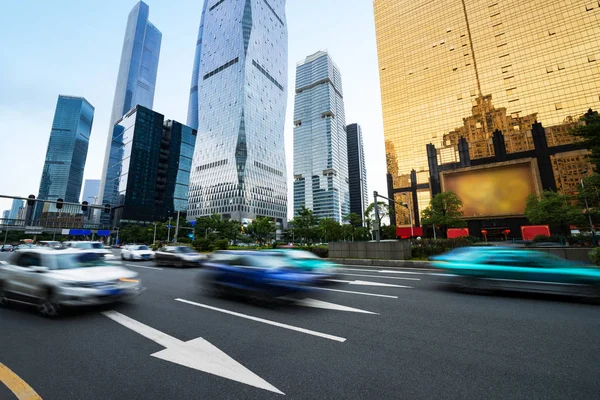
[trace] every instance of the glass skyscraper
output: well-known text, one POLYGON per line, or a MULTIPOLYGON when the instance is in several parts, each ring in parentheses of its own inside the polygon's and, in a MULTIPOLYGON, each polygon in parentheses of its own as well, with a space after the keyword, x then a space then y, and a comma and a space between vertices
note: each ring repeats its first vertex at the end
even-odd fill
POLYGON ((285 224, 287 212, 286 167, 284 145, 284 130, 287 96, 287 30, 284 0, 206 0, 198 38, 190 98, 189 124, 193 126, 197 122, 198 134, 190 183, 188 219, 215 214, 241 221, 263 215, 285 224))
MULTIPOLYGON (((412 202, 403 192, 416 184, 419 210, 427 206, 430 198, 429 169, 426 146, 431 143, 437 147, 455 145, 460 137, 467 138, 471 159, 493 156, 492 134, 496 129, 504 133, 507 150, 527 148, 526 142, 531 143, 531 125, 537 121, 548 127, 575 120, 589 109, 600 109, 600 23, 600 8, 597 2, 577 0, 551 2, 540 0, 525 1, 515 0, 442 0, 434 2, 422 0, 374 0, 374 5, 388 171, 393 181, 392 193, 398 201, 412 202), (412 180, 410 175, 413 168, 415 173, 412 180)), ((447 163, 455 157, 438 160, 447 163)), ((454 156, 454 151, 449 149, 448 154, 454 156)))
POLYGON ((339 70, 327 52, 320 51, 308 57, 297 65, 295 106, 294 113, 294 209, 295 215, 302 206, 312 210, 314 215, 320 218, 330 218, 340 222, 350 211, 347 139, 341 75, 339 70))
POLYGON ((174 216, 179 211, 185 212, 187 208, 187 197, 190 171, 196 136, 196 131, 175 121, 165 120, 163 115, 138 105, 114 125, 110 151, 110 158, 104 190, 103 204, 113 204, 113 220, 110 222, 110 214, 101 213, 101 222, 113 226, 128 222, 147 222, 162 221, 174 216))
MULTIPOLYGON (((40 184, 38 199, 55 200, 61 198, 66 202, 79 203, 85 165, 87 157, 89 141, 94 115, 94 108, 85 98, 60 95, 58 99, 40 184)), ((44 206, 44 212, 51 212, 56 210, 54 206, 47 203, 44 206)), ((37 203, 36 218, 38 218, 42 211, 41 203, 37 203)))
POLYGON ((94 179, 85 179, 84 186, 81 198, 81 201, 86 201, 90 204, 95 204, 94 201, 98 204, 100 199, 98 197, 100 189, 100 180, 94 179))
POLYGON ((348 168, 350 199, 350 212, 358 214, 364 222, 365 214, 365 210, 368 205, 367 181, 365 160, 362 130, 360 125, 355 123, 347 126, 348 168))
MULTIPOLYGON (((108 167, 114 124, 132 109, 138 105, 152 109, 162 37, 161 33, 149 20, 149 6, 141 1, 134 6, 129 15, 125 33, 113 104, 110 122, 110 129, 107 141, 103 173, 107 173, 108 167)), ((99 197, 103 198, 103 190, 106 185, 107 176, 103 174, 99 197)))
POLYGON ((18 219, 18 217, 20 209, 24 207, 24 202, 23 200, 13 199, 13 200, 9 216, 10 219, 18 219))

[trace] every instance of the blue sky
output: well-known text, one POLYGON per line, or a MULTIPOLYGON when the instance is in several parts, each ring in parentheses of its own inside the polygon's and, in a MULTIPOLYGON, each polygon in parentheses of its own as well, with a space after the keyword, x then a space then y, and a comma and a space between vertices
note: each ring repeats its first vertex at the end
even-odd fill
MULTIPOLYGON (((59 94, 83 96, 96 108, 85 173, 85 179, 100 179, 110 115, 127 16, 136 1, 124 0, 85 1, 77 0, 20 0, 4 2, 0 16, 0 35, 3 47, 0 62, 0 169, 0 194, 23 196, 37 194, 56 101, 59 94)), ((293 99, 296 63, 317 50, 327 50, 341 69, 347 122, 362 124, 367 165, 369 193, 375 190, 386 194, 384 140, 372 0, 288 0, 286 9, 289 35, 289 95, 285 134, 289 189, 293 172, 293 99)), ((203 0, 145 0, 150 7, 150 20, 163 34, 154 109, 169 118, 186 123, 188 99, 195 45, 203 0)), ((0 200, 0 211, 10 208, 10 201, 0 200)), ((290 189, 289 210, 292 202, 290 189)))

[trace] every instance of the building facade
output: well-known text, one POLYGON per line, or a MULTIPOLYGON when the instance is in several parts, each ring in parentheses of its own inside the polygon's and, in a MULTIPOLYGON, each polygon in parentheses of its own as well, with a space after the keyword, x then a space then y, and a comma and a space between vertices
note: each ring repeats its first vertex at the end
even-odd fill
POLYGON ((102 213, 101 222, 113 226, 119 226, 123 222, 148 223, 165 220, 176 215, 177 211, 185 212, 187 208, 187 196, 190 171, 196 136, 196 131, 175 121, 165 120, 163 115, 138 105, 115 124, 111 143, 109 167, 106 173, 107 178, 104 190, 103 204, 111 204, 113 209, 111 215, 102 213))
MULTIPOLYGON (((430 143, 437 147, 455 147, 462 136, 467 139, 471 159, 493 156, 493 133, 498 129, 503 135, 508 150, 517 152, 531 145, 531 128, 536 121, 557 131, 576 120, 590 108, 597 109, 600 105, 600 53, 596 47, 600 37, 600 6, 581 0, 548 4, 540 0, 525 2, 514 0, 445 0, 437 2, 398 0, 375 0, 374 4, 388 170, 389 194, 399 201, 411 203, 415 211, 421 210, 428 205, 431 193, 428 181, 429 169, 426 146, 430 143), (408 194, 412 188, 416 196, 408 194)), ((441 153, 439 157, 456 156, 455 150, 441 153)), ((402 216, 401 206, 396 215, 402 216)), ((448 162, 440 158, 440 164, 448 162)))
POLYGON ((18 219, 19 211, 24 205, 24 201, 23 200, 13 199, 12 205, 11 208, 9 215, 9 219, 18 219))
MULTIPOLYGON (((62 199, 66 202, 79 203, 83 178, 94 114, 94 108, 85 98, 60 95, 58 99, 41 179, 38 198, 42 200, 53 200, 62 199)), ((57 211, 53 203, 36 203, 35 219, 39 219, 43 213, 52 213, 57 211)))
POLYGON ((86 179, 84 183, 83 192, 82 190, 81 202, 86 201, 90 204, 100 204, 98 196, 99 196, 100 186, 101 181, 96 179, 86 179))
POLYGON ((348 171, 350 199, 350 212, 360 215, 364 224, 365 215, 365 211, 369 204, 368 201, 367 180, 365 159, 363 141, 362 130, 360 124, 351 124, 346 127, 347 136, 348 158, 348 171))
MULTIPOLYGON (((149 6, 141 1, 134 6, 128 17, 117 80, 110 122, 110 127, 107 142, 103 170, 104 174, 108 169, 113 132, 113 128, 116 122, 138 105, 151 109, 153 108, 153 104, 162 37, 162 33, 149 21, 149 6)), ((102 175, 100 188, 99 199, 104 197, 102 190, 106 185, 106 176, 102 175)))
POLYGON ((10 210, 4 210, 2 213, 2 225, 11 225, 11 224, 10 220, 9 222, 10 210))
POLYGON ((341 223, 350 210, 350 200, 348 170, 348 149, 342 86, 340 71, 327 52, 320 51, 309 56, 297 65, 295 106, 294 111, 294 214, 304 207, 312 210, 315 216, 322 218, 331 218, 341 223))
POLYGON ((210 2, 206 0, 200 29, 191 88, 189 122, 196 123, 194 113, 197 105, 197 119, 198 133, 190 182, 188 219, 215 214, 241 221, 254 219, 258 216, 270 217, 280 224, 285 224, 287 215, 287 193, 284 131, 287 97, 287 30, 284 0, 234 0, 210 2))

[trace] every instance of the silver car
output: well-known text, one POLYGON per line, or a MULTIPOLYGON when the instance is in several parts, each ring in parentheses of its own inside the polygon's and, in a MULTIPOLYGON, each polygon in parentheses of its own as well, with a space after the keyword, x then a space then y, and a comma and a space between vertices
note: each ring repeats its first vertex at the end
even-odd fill
POLYGON ((14 253, 7 262, 0 263, 0 306, 6 305, 10 301, 17 301, 36 305, 39 313, 52 317, 59 313, 61 306, 80 306, 110 303, 131 298, 139 294, 143 289, 137 273, 107 261, 102 254, 72 249, 59 251, 47 249, 31 249, 14 253))

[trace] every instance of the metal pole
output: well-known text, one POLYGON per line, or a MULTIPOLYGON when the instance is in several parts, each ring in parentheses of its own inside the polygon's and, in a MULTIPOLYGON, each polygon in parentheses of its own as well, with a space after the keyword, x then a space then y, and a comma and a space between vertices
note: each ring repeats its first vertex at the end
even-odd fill
POLYGON ((168 227, 168 234, 167 243, 171 242, 170 241, 170 236, 171 222, 172 218, 169 218, 168 227))
POLYGON ((154 223, 154 232, 153 245, 157 244, 156 243, 156 239, 157 225, 158 224, 154 223))
POLYGON ((3 245, 6 245, 7 237, 9 231, 9 227, 7 226, 5 234, 4 241, 3 245))
POLYGON ((376 235, 376 242, 380 242, 381 237, 380 232, 380 219, 378 205, 377 200, 378 196, 378 192, 374 190, 374 203, 375 215, 376 223, 375 221, 376 235))
POLYGON ((174 238, 174 244, 178 243, 177 242, 178 236, 179 225, 180 215, 180 210, 178 210, 177 213, 177 217, 176 228, 174 238))
POLYGON ((583 178, 581 178, 580 181, 585 204, 589 222, 592 234, 592 238, 595 247, 597 245, 597 241, 591 215, 590 212, 587 200, 587 197, 585 193, 585 189, 584 185, 583 178))
POLYGON ((438 239, 437 238, 436 233, 436 228, 435 224, 433 224, 433 228, 434 240, 438 239))

